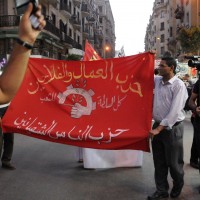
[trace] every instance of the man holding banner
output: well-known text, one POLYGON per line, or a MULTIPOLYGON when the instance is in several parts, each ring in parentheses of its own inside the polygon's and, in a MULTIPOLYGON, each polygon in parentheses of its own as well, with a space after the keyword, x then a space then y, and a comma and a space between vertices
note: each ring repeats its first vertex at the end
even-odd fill
MULTIPOLYGON (((79 161, 81 161, 82 160, 84 168, 94 169, 101 168, 106 168, 127 167, 141 167, 143 162, 143 153, 142 151, 134 150, 101 150, 97 149, 83 148, 84 149, 79 148, 79 161)), ((101 60, 103 60, 102 59, 97 53, 89 42, 86 40, 85 48, 84 61, 101 60)), ((125 56, 123 46, 119 52, 121 52, 121 56, 117 57, 125 56)))
POLYGON ((166 198, 170 195, 168 193, 169 185, 167 179, 168 174, 168 170, 170 170, 170 173, 173 180, 173 187, 170 194, 171 198, 175 198, 179 196, 181 192, 182 188, 184 184, 184 174, 183 167, 184 163, 183 158, 183 121, 185 117, 184 112, 184 106, 188 96, 186 88, 184 84, 180 79, 175 76, 176 64, 177 66, 175 59, 171 57, 164 57, 161 61, 158 68, 159 74, 161 76, 155 76, 154 82, 155 82, 154 94, 153 111, 153 117, 155 121, 153 128, 150 132, 150 135, 152 139, 152 146, 155 171, 156 192, 151 196, 148 197, 148 200, 153 200, 166 198))

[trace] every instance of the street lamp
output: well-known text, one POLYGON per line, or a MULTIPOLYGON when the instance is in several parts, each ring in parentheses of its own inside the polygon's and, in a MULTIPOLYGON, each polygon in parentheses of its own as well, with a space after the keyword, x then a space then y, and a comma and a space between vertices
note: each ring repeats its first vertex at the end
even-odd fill
POLYGON ((110 46, 106 45, 105 44, 104 51, 104 58, 106 58, 106 52, 109 52, 110 50, 110 46))

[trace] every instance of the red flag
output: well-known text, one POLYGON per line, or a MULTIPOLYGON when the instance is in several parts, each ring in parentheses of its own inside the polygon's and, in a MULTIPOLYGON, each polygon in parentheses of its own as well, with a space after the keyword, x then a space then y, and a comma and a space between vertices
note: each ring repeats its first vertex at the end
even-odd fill
POLYGON ((86 41, 85 48, 85 52, 83 60, 85 61, 100 60, 102 59, 97 53, 94 49, 91 44, 90 45, 87 39, 86 41))
POLYGON ((149 53, 144 53, 133 56, 103 60, 90 62, 78 61, 67 61, 30 58, 26 75, 18 93, 12 101, 3 119, 3 128, 4 132, 11 132, 20 133, 29 136, 55 142, 84 147, 99 149, 134 149, 138 150, 149 151, 148 134, 151 128, 152 112, 152 104, 154 60, 154 56, 149 53))

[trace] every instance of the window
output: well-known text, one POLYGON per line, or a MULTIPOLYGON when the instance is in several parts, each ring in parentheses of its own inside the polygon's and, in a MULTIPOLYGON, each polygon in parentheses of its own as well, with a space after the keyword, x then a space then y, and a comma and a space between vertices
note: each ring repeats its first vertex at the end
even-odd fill
POLYGON ((102 25, 103 21, 102 16, 101 18, 100 16, 99 21, 102 25))
POLYGON ((69 28, 69 36, 72 37, 72 30, 73 29, 69 28))
POLYGON ((165 17, 165 12, 163 11, 161 11, 161 13, 160 17, 163 18, 165 17))
POLYGON ((165 50, 164 47, 161 47, 160 51, 161 49, 161 55, 164 55, 165 50))
POLYGON ((68 32, 68 25, 66 23, 65 26, 64 33, 67 34, 68 32))
POLYGON ((7 7, 6 4, 7 6, 7 1, 5 0, 0 0, 0 15, 7 15, 7 7))
POLYGON ((55 26, 56 24, 56 17, 52 12, 52 22, 55 26))
POLYGON ((65 32, 65 26, 63 22, 62 21, 62 20, 59 21, 60 29, 62 32, 65 32))
POLYGON ((161 25, 160 29, 161 31, 164 30, 164 22, 162 22, 161 25))
POLYGON ((103 10, 102 6, 99 6, 99 12, 102 13, 103 11, 103 10))
POLYGON ((165 35, 163 33, 161 36, 161 43, 163 43, 165 39, 165 35))
POLYGON ((186 18, 186 22, 189 26, 189 13, 187 11, 186 18))
POLYGON ((71 14, 72 8, 72 4, 70 0, 69 5, 69 11, 71 14))
POLYGON ((170 27, 170 34, 169 32, 171 38, 173 35, 173 29, 174 28, 170 27))

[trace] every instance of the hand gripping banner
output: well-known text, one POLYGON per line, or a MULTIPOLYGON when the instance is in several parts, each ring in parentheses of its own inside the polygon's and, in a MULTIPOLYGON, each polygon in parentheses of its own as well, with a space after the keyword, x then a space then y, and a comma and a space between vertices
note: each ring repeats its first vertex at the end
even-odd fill
POLYGON ((4 132, 14 132, 49 141, 71 145, 99 149, 131 149, 149 151, 148 133, 151 128, 152 114, 154 55, 147 53, 143 53, 137 55, 125 57, 94 61, 70 61, 43 59, 30 58, 26 75, 22 84, 17 94, 11 103, 2 121, 4 132))

